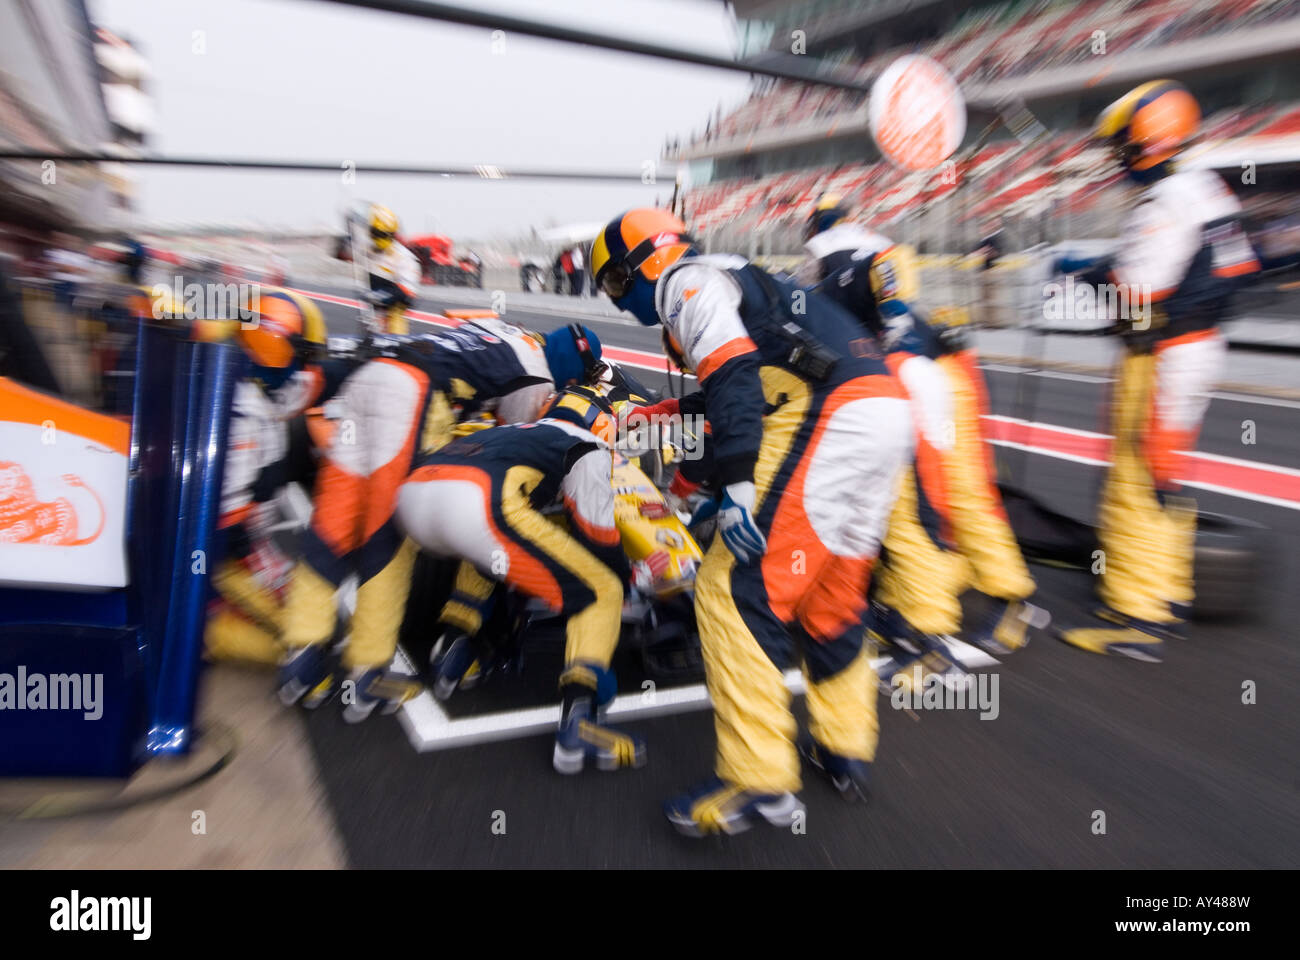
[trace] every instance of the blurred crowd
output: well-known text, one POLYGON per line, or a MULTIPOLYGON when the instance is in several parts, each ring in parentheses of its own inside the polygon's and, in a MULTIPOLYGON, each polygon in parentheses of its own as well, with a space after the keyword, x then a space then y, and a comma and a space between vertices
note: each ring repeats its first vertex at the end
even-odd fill
MULTIPOLYGON (((1027 4, 1010 0, 999 6, 973 11, 940 39, 927 44, 886 50, 861 63, 845 53, 838 58, 842 68, 867 84, 900 54, 922 53, 944 65, 963 86, 982 84, 1087 61, 1101 52, 1108 56, 1150 49, 1289 20, 1300 15, 1300 2, 1293 0, 1086 0, 1082 3, 1041 0, 1027 4)), ((690 145, 729 140, 779 124, 795 126, 856 111, 865 104, 864 94, 769 79, 758 81, 751 97, 735 111, 712 118, 690 145)), ((816 33, 817 23, 794 22, 776 27, 777 38, 787 37, 791 28, 816 33)))

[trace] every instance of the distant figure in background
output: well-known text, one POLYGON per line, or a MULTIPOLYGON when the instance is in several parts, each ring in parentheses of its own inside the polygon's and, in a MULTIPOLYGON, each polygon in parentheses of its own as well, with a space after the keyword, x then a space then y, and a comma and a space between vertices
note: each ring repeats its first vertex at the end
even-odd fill
POLYGON ((981 270, 988 270, 994 267, 1003 254, 1004 237, 1001 220, 999 219, 990 222, 985 231, 985 235, 981 240, 976 253, 982 257, 981 270))
POLYGON ((125 237, 122 241, 125 251, 120 260, 127 282, 134 285, 141 284, 144 268, 148 260, 148 252, 146 247, 138 240, 132 237, 125 237))
POLYGON ((372 245, 368 262, 370 272, 367 298, 382 315, 383 332, 391 334, 409 334, 409 322, 405 311, 414 304, 420 280, 420 267, 415 255, 396 239, 401 224, 395 214, 386 207, 375 204, 371 206, 369 231, 372 245))
POLYGON ((1001 219, 997 218, 989 222, 979 246, 974 253, 980 258, 978 319, 982 326, 998 326, 995 306, 995 283, 989 272, 1000 260, 1004 253, 1005 238, 1001 219))
POLYGON ((567 279, 563 264, 567 251, 563 251, 557 255, 552 266, 552 288, 555 293, 563 293, 567 279))
POLYGON ((584 292, 586 283, 585 260, 581 246, 574 246, 569 253, 572 270, 570 277, 570 296, 581 296, 584 292))
POLYGON ((573 277, 574 273, 572 249, 566 249, 561 253, 559 262, 561 273, 560 282, 557 286, 557 293, 563 293, 567 290, 571 291, 574 282, 573 277))
POLYGON ((79 238, 66 234, 57 234, 54 239, 54 243, 45 253, 45 258, 49 265, 49 277, 54 283, 54 290, 56 301, 65 308, 70 307, 81 284, 86 280, 93 265, 92 260, 81 251, 84 245, 79 238))

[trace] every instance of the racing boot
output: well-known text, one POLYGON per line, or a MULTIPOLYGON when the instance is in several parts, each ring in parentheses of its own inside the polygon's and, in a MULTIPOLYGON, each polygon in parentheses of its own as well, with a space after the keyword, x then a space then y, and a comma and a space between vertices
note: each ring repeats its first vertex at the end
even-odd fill
POLYGON ((874 599, 869 604, 868 625, 868 632, 871 639, 880 647, 893 646, 895 637, 907 637, 908 627, 902 615, 895 609, 874 599))
POLYGON ((665 802, 664 809, 666 817, 680 833, 693 837, 716 835, 736 835, 763 821, 778 828, 789 828, 805 810, 803 802, 793 793, 766 794, 746 789, 716 776, 665 802))
POLYGON ((434 696, 441 701, 447 701, 457 689, 469 690, 476 686, 483 675, 482 663, 475 640, 462 632, 455 632, 450 644, 435 666, 434 696))
POLYGON ((991 654, 997 656, 1007 655, 1024 647, 1028 642, 1030 629, 1045 629, 1051 622, 1050 614, 1044 609, 1022 600, 1008 600, 988 596, 989 608, 968 638, 970 642, 991 654))
POLYGON ((306 709, 314 709, 329 699, 336 690, 336 679, 329 655, 324 645, 309 645, 287 651, 279 668, 277 680, 277 695, 287 707, 300 702, 306 709))
POLYGON ((1160 623, 1139 621, 1124 614, 1105 604, 1100 604, 1091 611, 1095 617, 1120 626, 1128 626, 1154 633, 1165 640, 1179 640, 1186 639, 1186 619, 1191 615, 1185 604, 1169 604, 1173 620, 1160 623))
POLYGON ((832 752, 811 737, 803 737, 798 744, 800 753, 837 791, 848 802, 867 801, 870 793, 871 765, 868 761, 846 757, 832 752))
POLYGON ((1163 641, 1170 636, 1171 625, 1138 620, 1128 617, 1110 608, 1105 608, 1106 617, 1098 616, 1093 623, 1059 630, 1058 637, 1065 643, 1090 652, 1106 655, 1123 655, 1138 660, 1156 663, 1163 661, 1163 641))
POLYGON ((877 668, 878 686, 885 695, 889 695, 897 685, 920 692, 926 677, 934 673, 946 687, 965 682, 970 673, 959 663, 954 660, 944 637, 936 634, 924 634, 912 627, 899 612, 878 602, 872 602, 869 634, 876 643, 885 647, 883 660, 877 668))
POLYGON ((424 689, 417 677, 391 671, 383 667, 357 667, 350 672, 348 680, 353 686, 344 696, 349 701, 344 709, 343 718, 347 723, 358 723, 369 717, 376 707, 380 707, 383 714, 393 714, 404 703, 414 698, 424 689))
POLYGON ((890 697, 897 690, 907 697, 922 697, 931 678, 946 688, 955 689, 974 680, 974 675, 952 657, 950 652, 939 637, 932 635, 920 635, 927 644, 931 644, 921 655, 910 658, 906 662, 882 665, 878 682, 882 693, 890 697))
POLYGON ((612 699, 614 687, 613 674, 594 665, 580 663, 570 665, 560 677, 560 690, 562 695, 561 716, 553 753, 553 766, 557 772, 567 775, 579 773, 588 759, 594 759, 598 769, 608 772, 625 767, 640 768, 646 763, 646 748, 642 739, 603 725, 598 714, 599 708, 612 699))

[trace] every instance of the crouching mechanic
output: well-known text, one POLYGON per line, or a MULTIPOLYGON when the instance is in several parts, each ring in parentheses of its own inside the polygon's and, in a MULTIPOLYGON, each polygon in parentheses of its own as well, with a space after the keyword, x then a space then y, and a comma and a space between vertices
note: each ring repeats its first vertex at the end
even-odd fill
POLYGON ((215 593, 205 631, 205 644, 210 657, 277 664, 283 651, 280 639, 281 594, 291 563, 273 544, 269 530, 274 512, 272 502, 288 480, 288 422, 316 402, 323 385, 322 364, 327 331, 319 308, 307 298, 285 290, 263 290, 258 297, 256 323, 198 320, 194 332, 198 340, 233 340, 242 348, 248 363, 245 374, 235 387, 225 461, 218 531, 223 557, 212 576, 215 593))
MULTIPOLYGON (((434 696, 446 701, 459 689, 470 690, 497 664, 497 652, 481 634, 482 626, 489 618, 501 592, 498 582, 479 573, 470 562, 462 562, 458 566, 450 596, 439 614, 438 622, 442 631, 431 652, 431 664, 434 674, 434 696)), ((552 381, 557 388, 591 383, 605 371, 599 337, 590 328, 574 323, 544 335, 533 333, 529 335, 541 344, 552 381)), ((532 418, 513 415, 518 412, 511 410, 497 421, 506 425, 532 418)))
POLYGON ((1091 262, 1065 259, 1056 266, 1067 272, 1081 272, 1085 281, 1116 284, 1122 302, 1138 305, 1133 317, 1117 325, 1125 345, 1111 399, 1113 458, 1103 490, 1099 521, 1100 543, 1105 558, 1095 622, 1061 631, 1063 641, 1091 652, 1160 661, 1164 639, 1179 636, 1194 600, 1193 564, 1196 524, 1196 503, 1180 495, 1181 452, 1193 450, 1212 390, 1226 356, 1226 343, 1217 325, 1229 316, 1232 292, 1260 267, 1241 225, 1242 207, 1216 172, 1175 170, 1173 164, 1199 127, 1200 109, 1188 90, 1171 81, 1154 81, 1135 88, 1102 112, 1094 135, 1110 144, 1126 175, 1145 189, 1123 228, 1121 246, 1114 256, 1091 262))
POLYGON ((590 759, 603 771, 644 764, 644 742, 599 724, 598 711, 616 692, 609 666, 619 637, 627 563, 615 525, 611 446, 617 427, 610 405, 593 390, 568 386, 534 423, 495 427, 456 440, 421 459, 399 493, 398 517, 407 534, 423 548, 438 556, 463 558, 483 573, 545 603, 555 612, 567 615, 565 665, 559 683, 563 702, 553 754, 553 765, 560 774, 578 773, 590 759), (542 514, 542 509, 559 501, 568 513, 568 529, 542 514))
POLYGON ((291 580, 285 607, 283 637, 287 649, 279 680, 281 700, 313 708, 328 699, 336 688, 326 649, 336 630, 336 592, 345 579, 354 575, 359 585, 342 664, 351 683, 344 715, 349 722, 361 721, 380 705, 389 713, 420 691, 416 680, 389 670, 407 601, 416 547, 402 535, 393 518, 398 490, 418 456, 435 451, 451 439, 457 411, 493 410, 501 423, 532 420, 555 390, 542 338, 496 319, 483 319, 424 336, 377 338, 366 348, 372 354, 347 377, 333 402, 338 426, 317 476, 311 525, 303 538, 302 555, 291 580))
POLYGON ((1024 646, 1030 626, 1046 627, 1048 614, 1025 601, 1036 589, 1003 509, 981 423, 987 409, 986 390, 973 352, 955 329, 937 330, 910 306, 917 292, 911 251, 847 219, 848 211, 837 196, 828 195, 817 202, 805 228, 807 257, 798 277, 848 309, 879 342, 889 365, 912 402, 916 423, 916 456, 905 476, 884 543, 884 560, 877 576, 876 630, 889 640, 902 642, 922 655, 925 666, 941 673, 959 670, 946 658, 937 637, 957 633, 962 621, 961 594, 970 586, 984 596, 983 615, 966 638, 992 653, 1004 654, 1024 646))
POLYGON ((870 572, 911 444, 908 405, 873 345, 850 315, 821 296, 769 275, 738 256, 699 256, 679 219, 663 210, 639 209, 615 218, 594 241, 591 264, 596 281, 613 302, 648 326, 662 321, 665 348, 680 365, 695 372, 705 396, 719 497, 714 503, 718 531, 697 575, 695 603, 717 736, 716 777, 667 802, 665 812, 676 828, 690 835, 740 832, 759 820, 785 827, 803 811, 795 721, 783 675, 800 643, 806 672, 812 739, 806 742, 809 758, 848 797, 863 791, 876 745, 875 686, 864 638, 870 572))

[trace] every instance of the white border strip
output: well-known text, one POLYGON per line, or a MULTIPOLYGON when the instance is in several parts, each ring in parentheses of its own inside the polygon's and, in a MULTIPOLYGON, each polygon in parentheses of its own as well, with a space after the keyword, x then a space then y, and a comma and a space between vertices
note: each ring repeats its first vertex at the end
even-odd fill
MULTIPOLYGON (((1300 502, 1230 488, 1210 483, 1188 480, 1178 480, 1182 485, 1217 493, 1232 497, 1293 510, 1300 510, 1300 502)), ((1111 462, 1009 441, 989 440, 991 444, 1077 463, 1108 468, 1111 462)), ((1274 470, 1285 471, 1289 468, 1269 467, 1274 470)), ((1232 462, 1231 458, 1218 458, 1232 462)), ((1245 461, 1236 461, 1240 463, 1249 463, 1245 461)))
MULTIPOLYGON (((559 704, 459 718, 451 718, 428 689, 402 707, 398 719, 415 751, 423 753, 487 743, 513 740, 554 732, 560 718, 559 704)), ((606 716, 612 720, 623 722, 704 710, 712 706, 705 684, 693 685, 618 695, 607 707, 606 716)), ((972 646, 954 638, 947 638, 946 642, 957 661, 970 670, 995 665, 998 661, 972 646)), ((793 696, 806 693, 805 679, 799 669, 785 671, 783 680, 793 696)), ((415 675, 416 671, 404 652, 399 647, 394 667, 399 672, 415 675)), ((871 662, 876 671, 891 658, 879 656, 871 662)))

